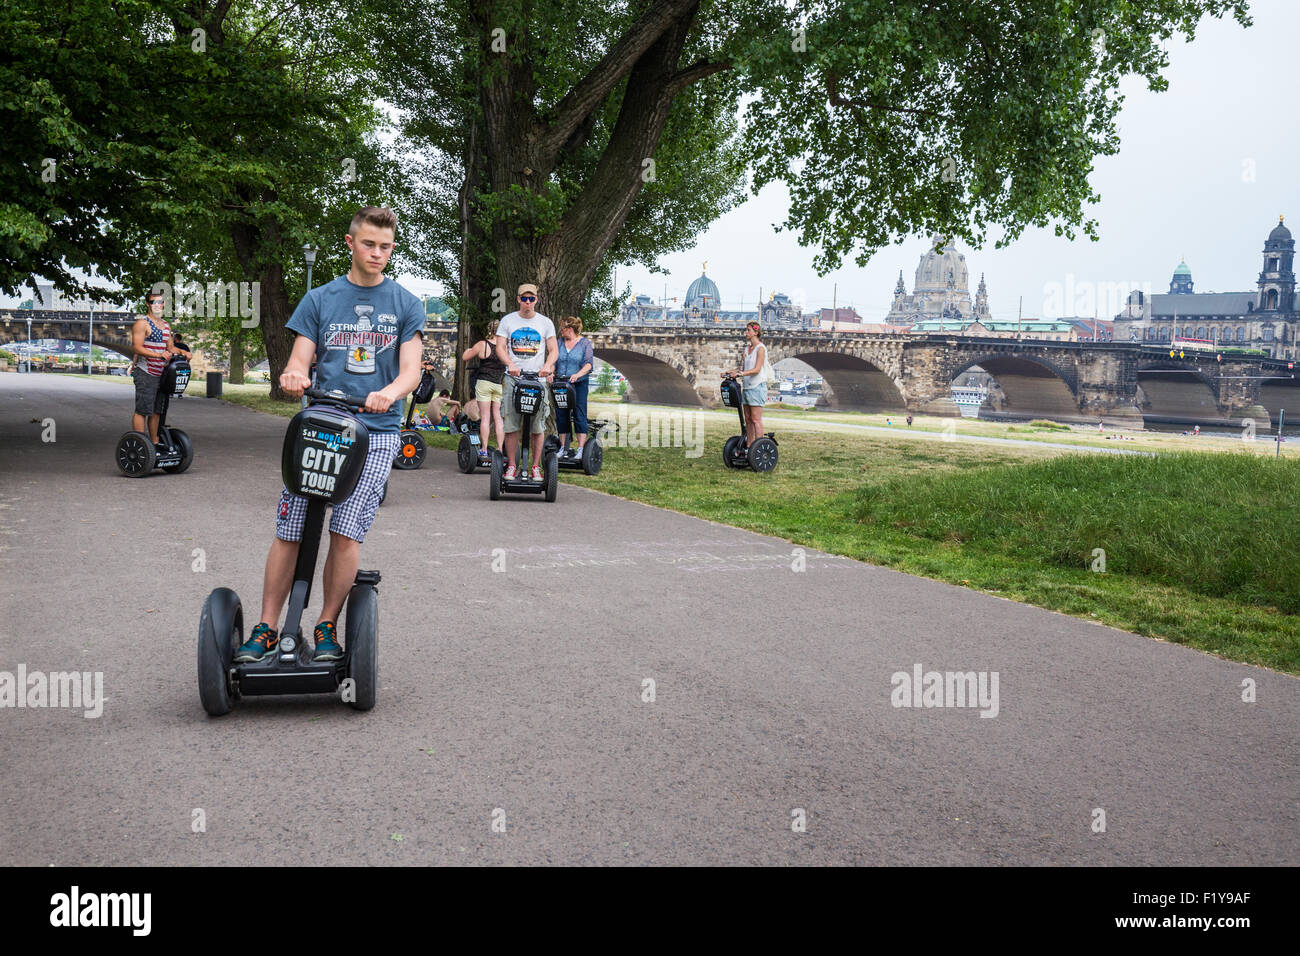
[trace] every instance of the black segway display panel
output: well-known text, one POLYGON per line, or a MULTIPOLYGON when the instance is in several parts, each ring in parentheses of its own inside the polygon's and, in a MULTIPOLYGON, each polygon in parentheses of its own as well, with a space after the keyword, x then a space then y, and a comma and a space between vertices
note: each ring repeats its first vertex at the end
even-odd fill
POLYGON ((524 415, 530 415, 536 413, 542 406, 542 387, 534 382, 520 381, 514 385, 514 405, 517 412, 524 415))
POLYGON ((360 420, 348 413, 328 406, 312 405, 298 413, 291 422, 286 434, 282 456, 282 475, 285 486, 291 493, 305 497, 323 499, 335 504, 341 503, 351 495, 361 474, 369 448, 368 430, 360 420))
POLYGON ((191 367, 188 361, 181 358, 176 358, 168 362, 164 369, 162 379, 159 384, 160 391, 172 397, 177 397, 183 395, 188 385, 191 374, 191 367))
POLYGON ((734 379, 727 379, 723 381, 721 389, 721 396, 723 404, 728 407, 735 408, 740 407, 741 403, 740 387, 734 379))
POLYGON ((557 409, 567 411, 570 407, 570 399, 571 389, 569 383, 556 383, 552 388, 555 404, 557 409))

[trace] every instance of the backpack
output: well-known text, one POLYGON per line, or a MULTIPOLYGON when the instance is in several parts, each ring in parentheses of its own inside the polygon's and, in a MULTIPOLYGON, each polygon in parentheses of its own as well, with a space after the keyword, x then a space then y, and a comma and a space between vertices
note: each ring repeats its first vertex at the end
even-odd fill
POLYGON ((413 394, 415 405, 424 404, 430 401, 433 395, 436 386, 434 374, 428 370, 423 370, 420 381, 413 394))

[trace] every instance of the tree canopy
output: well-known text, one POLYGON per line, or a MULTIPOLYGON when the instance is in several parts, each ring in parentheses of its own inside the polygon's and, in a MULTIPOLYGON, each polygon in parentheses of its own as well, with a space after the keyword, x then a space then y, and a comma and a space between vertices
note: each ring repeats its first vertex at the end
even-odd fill
POLYGON ((283 366, 291 338, 282 326, 302 288, 299 246, 318 241, 322 278, 347 268, 341 235, 350 211, 365 203, 391 203, 400 213, 398 267, 443 281, 463 332, 512 307, 517 283, 537 280, 548 314, 582 313, 590 328, 614 314, 613 270, 625 262, 656 268, 659 256, 686 247, 720 214, 766 184, 784 182, 792 199, 784 226, 817 251, 822 271, 914 234, 942 233, 977 246, 996 229, 1003 245, 1033 225, 1096 238, 1089 178, 1096 157, 1116 152, 1120 79, 1134 74, 1161 90, 1170 37, 1193 36, 1201 18, 1231 16, 1248 26, 1247 0, 773 0, 644 0, 606 5, 576 0, 431 0, 403 5, 380 0, 71 0, 63 5, 13 0, 0 11, 0 37, 11 57, 0 66, 0 116, 22 134, 0 142, 0 286, 9 292, 38 275, 71 292, 82 269, 139 290, 178 270, 261 282, 263 331, 274 372, 283 366))

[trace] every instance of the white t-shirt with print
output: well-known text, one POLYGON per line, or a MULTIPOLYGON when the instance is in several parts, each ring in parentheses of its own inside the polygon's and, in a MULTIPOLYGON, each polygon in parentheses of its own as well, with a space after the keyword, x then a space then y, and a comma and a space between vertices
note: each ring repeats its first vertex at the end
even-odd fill
POLYGON ((556 337, 555 327, 549 318, 537 312, 532 318, 525 319, 516 311, 504 317, 498 325, 496 333, 499 338, 503 336, 507 344, 507 354, 521 371, 539 372, 545 364, 548 339, 556 337))

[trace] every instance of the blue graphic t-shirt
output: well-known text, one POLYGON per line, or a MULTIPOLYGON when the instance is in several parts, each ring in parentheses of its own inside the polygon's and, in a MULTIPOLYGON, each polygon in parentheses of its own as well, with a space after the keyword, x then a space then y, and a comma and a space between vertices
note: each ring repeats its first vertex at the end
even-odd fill
MULTIPOLYGON (((287 328, 316 342, 317 386, 324 390, 339 389, 346 393, 363 396, 388 386, 399 376, 399 346, 424 330, 425 312, 419 299, 387 276, 380 285, 366 287, 354 284, 344 275, 307 293, 287 324, 287 328)), ((400 431, 403 403, 395 402, 386 414, 358 413, 358 417, 373 431, 400 431)))
POLYGON ((525 319, 516 311, 503 318, 497 326, 496 336, 506 340, 507 353, 521 371, 539 372, 545 364, 547 339, 556 337, 554 325, 549 318, 537 312, 531 318, 525 319))

